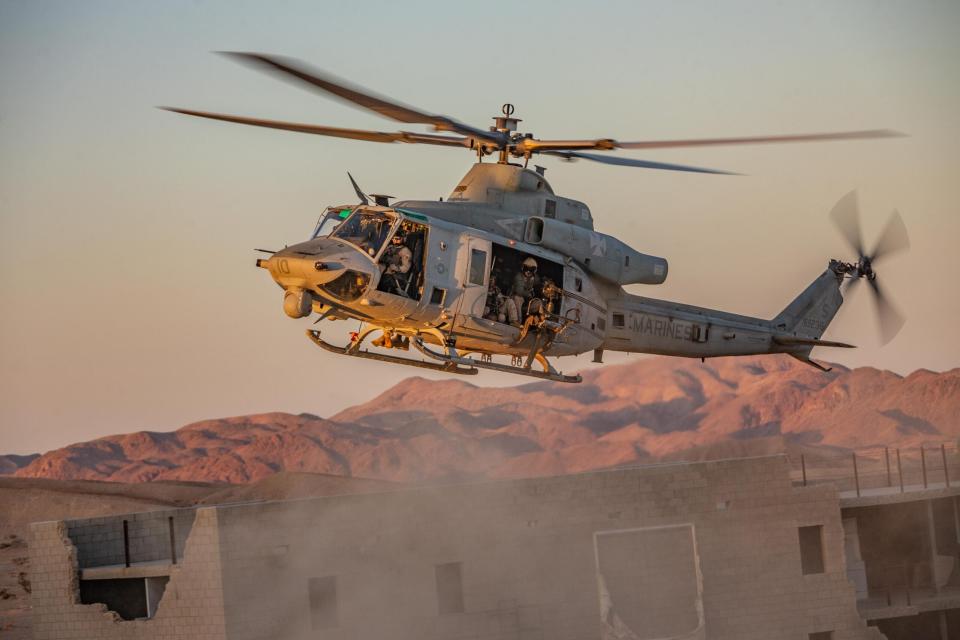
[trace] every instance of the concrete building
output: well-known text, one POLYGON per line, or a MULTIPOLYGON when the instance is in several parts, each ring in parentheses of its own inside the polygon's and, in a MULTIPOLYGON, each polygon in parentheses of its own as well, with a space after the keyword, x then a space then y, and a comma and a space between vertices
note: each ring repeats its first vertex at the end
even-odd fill
POLYGON ((850 495, 831 484, 795 486, 785 456, 663 465, 544 478, 413 488, 390 492, 157 512, 32 525, 33 623, 37 639, 82 638, 254 638, 568 640, 700 639, 829 640, 922 638, 960 638, 960 588, 954 587, 959 530, 952 488, 850 495))

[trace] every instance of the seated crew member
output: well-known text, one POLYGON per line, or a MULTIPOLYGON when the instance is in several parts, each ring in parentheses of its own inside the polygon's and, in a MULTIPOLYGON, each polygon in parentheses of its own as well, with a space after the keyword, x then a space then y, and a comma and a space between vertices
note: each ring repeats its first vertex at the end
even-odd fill
POLYGON ((496 283, 496 277, 491 274, 490 281, 484 314, 484 318, 502 323, 508 323, 516 326, 519 322, 519 316, 516 305, 513 298, 504 295, 496 283))
POLYGON ((516 341, 518 343, 522 341, 532 329, 538 332, 543 328, 550 315, 554 313, 556 305, 560 300, 563 292, 550 278, 544 278, 541 289, 541 296, 532 298, 528 301, 525 320, 522 326, 521 331, 516 341))
POLYGON ((528 256, 523 262, 521 266, 521 271, 514 277, 511 294, 518 311, 522 313, 527 311, 527 303, 534 298, 541 285, 541 281, 537 273, 537 261, 532 257, 528 256))
POLYGON ((383 291, 406 296, 405 289, 407 282, 407 277, 412 265, 412 252, 404 243, 406 235, 403 229, 399 229, 391 240, 391 244, 386 250, 380 260, 380 269, 382 274, 382 283, 379 288, 383 291))

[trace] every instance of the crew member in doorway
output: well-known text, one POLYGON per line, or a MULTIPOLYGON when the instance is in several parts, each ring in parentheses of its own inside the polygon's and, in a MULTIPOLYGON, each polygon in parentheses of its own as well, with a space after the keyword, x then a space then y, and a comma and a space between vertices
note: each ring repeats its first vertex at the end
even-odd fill
POLYGON ((518 310, 521 314, 527 311, 527 303, 536 296, 537 292, 541 286, 540 278, 537 274, 537 261, 529 255, 523 262, 521 266, 521 270, 514 278, 512 286, 511 295, 518 310))
POLYGON ((380 287, 381 290, 400 295, 406 295, 407 277, 412 265, 412 251, 405 245, 406 232, 401 228, 396 233, 391 240, 391 244, 384 253, 380 261, 383 283, 380 287))
POLYGON ((505 296, 497 285, 495 276, 491 274, 486 302, 484 318, 502 323, 508 323, 512 325, 519 326, 519 314, 517 310, 516 303, 512 297, 505 296))

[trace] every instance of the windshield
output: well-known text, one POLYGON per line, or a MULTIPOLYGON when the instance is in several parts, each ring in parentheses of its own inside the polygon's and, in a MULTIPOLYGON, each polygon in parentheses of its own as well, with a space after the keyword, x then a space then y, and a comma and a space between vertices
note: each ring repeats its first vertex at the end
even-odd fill
POLYGON ((342 239, 356 246, 371 256, 375 256, 379 252, 385 241, 393 224, 393 218, 382 213, 358 210, 345 221, 337 227, 331 236, 342 239))
POLYGON ((325 237, 330 235, 344 219, 348 217, 352 211, 349 207, 342 208, 330 208, 319 218, 311 239, 319 237, 325 237))

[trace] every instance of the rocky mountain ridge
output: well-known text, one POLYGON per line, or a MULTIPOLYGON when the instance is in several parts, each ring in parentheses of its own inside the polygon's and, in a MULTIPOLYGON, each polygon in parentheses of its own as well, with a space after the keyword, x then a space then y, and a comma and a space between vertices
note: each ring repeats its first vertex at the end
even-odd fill
POLYGON ((261 480, 277 472, 310 472, 408 482, 566 473, 660 460, 699 459, 770 453, 789 447, 828 447, 849 449, 880 445, 911 446, 955 440, 960 434, 960 368, 940 373, 919 370, 905 377, 872 368, 847 369, 839 366, 825 374, 783 356, 697 360, 651 358, 586 371, 581 385, 540 382, 505 388, 483 388, 458 380, 406 379, 372 400, 327 418, 306 414, 272 413, 202 421, 171 432, 140 432, 106 437, 53 450, 6 473, 21 477, 139 482, 163 480, 244 483, 261 480))

